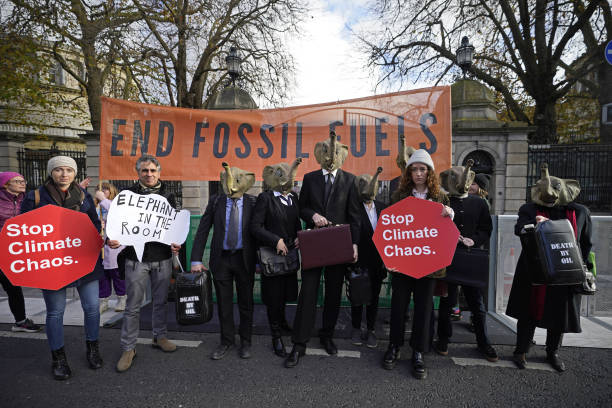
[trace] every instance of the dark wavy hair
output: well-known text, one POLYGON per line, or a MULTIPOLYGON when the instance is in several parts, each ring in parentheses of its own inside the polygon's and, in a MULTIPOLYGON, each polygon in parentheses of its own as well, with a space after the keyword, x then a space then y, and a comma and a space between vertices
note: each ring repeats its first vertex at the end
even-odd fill
MULTIPOLYGON (((428 169, 426 183, 428 191, 428 197, 438 202, 441 196, 440 191, 440 182, 437 174, 431 167, 427 166, 428 169)), ((412 195, 412 191, 415 186, 411 176, 411 172, 412 164, 407 167, 400 180, 400 184, 398 189, 394 195, 397 194, 398 197, 403 198, 412 195)))

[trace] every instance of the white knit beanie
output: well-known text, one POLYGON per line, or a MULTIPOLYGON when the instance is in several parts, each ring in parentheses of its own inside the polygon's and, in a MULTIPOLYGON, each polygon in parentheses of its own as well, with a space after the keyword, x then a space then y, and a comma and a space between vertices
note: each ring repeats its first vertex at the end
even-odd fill
POLYGON ((47 164, 47 174, 50 176, 54 168, 65 166, 73 168, 76 176, 78 170, 76 161, 72 158, 67 156, 57 156, 50 158, 47 164))
POLYGON ((435 170, 434 164, 431 158, 431 157, 427 151, 423 149, 417 149, 412 155, 405 166, 408 167, 413 163, 421 163, 425 164, 433 170, 435 170))

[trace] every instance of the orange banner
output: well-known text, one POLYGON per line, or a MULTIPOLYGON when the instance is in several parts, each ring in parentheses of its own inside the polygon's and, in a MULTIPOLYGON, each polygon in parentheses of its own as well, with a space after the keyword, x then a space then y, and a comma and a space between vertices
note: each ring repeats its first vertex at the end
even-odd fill
POLYGON ((304 158, 297 175, 298 180, 307 172, 320 168, 314 156, 314 147, 317 142, 328 138, 330 130, 335 130, 339 141, 349 146, 349 154, 342 168, 356 175, 367 173, 373 174, 378 166, 383 166, 382 181, 399 176, 396 160, 400 133, 405 135, 406 145, 427 149, 432 156, 438 172, 451 166, 451 106, 450 87, 433 87, 423 89, 330 103, 278 109, 244 110, 199 110, 150 105, 102 97, 102 118, 100 148, 100 178, 113 180, 137 178, 134 166, 138 157, 145 153, 156 156, 162 165, 161 178, 167 180, 218 180, 224 161, 235 167, 254 172, 259 181, 265 165, 281 162, 290 162, 297 157, 304 158))

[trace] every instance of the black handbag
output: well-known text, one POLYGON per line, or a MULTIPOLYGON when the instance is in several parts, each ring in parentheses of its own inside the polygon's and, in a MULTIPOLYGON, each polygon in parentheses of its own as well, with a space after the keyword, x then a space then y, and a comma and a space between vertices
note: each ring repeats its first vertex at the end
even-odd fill
POLYGON ((181 272, 177 274, 175 283, 176 291, 176 319, 179 324, 186 325, 202 324, 211 320, 213 315, 212 282, 211 274, 209 270, 195 273, 187 273, 183 271, 179 264, 181 272))
POLYGON ((565 219, 558 220, 549 220, 538 223, 535 227, 534 233, 538 259, 540 268, 529 268, 532 273, 532 283, 536 284, 557 285, 582 285, 585 281, 585 268, 579 246, 576 240, 575 234, 569 220, 565 219))
POLYGON ((346 289, 346 293, 347 297, 350 301, 352 306, 368 305, 371 303, 372 291, 370 276, 367 268, 359 265, 352 265, 347 268, 346 277, 347 282, 346 289))
POLYGON ((271 277, 296 273, 300 267, 299 251, 295 248, 289 249, 287 255, 279 255, 274 248, 261 246, 257 251, 262 273, 264 276, 271 277))
POLYGON ((489 274, 489 251, 485 249, 457 247, 451 264, 446 269, 446 275, 442 280, 450 283, 473 287, 483 288, 487 286, 489 274))

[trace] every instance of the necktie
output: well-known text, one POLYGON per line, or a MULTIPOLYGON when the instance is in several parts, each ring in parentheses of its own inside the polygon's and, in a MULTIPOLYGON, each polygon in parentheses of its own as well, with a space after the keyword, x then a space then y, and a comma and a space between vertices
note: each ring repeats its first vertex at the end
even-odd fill
POLYGON ((229 250, 233 250, 236 249, 238 241, 239 225, 239 211, 237 201, 237 199, 232 199, 232 208, 231 208, 229 224, 227 231, 227 245, 229 250))
POLYGON ((324 199, 324 205, 326 205, 329 198, 333 182, 332 181, 332 177, 333 177, 331 173, 328 173, 327 175, 327 179, 325 184, 324 199))
POLYGON ((288 196, 286 197, 282 195, 279 196, 279 197, 282 203, 287 206, 291 206, 291 198, 288 196))

